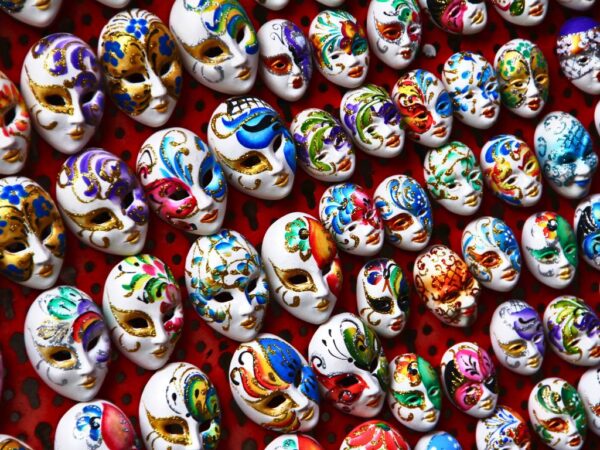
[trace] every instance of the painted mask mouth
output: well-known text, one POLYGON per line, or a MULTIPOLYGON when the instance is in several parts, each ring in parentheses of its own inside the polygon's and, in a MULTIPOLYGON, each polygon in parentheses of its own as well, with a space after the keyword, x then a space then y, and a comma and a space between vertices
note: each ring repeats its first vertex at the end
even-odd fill
POLYGON ((386 142, 386 146, 391 147, 398 147, 400 143, 400 138, 398 135, 394 134, 395 135, 390 136, 386 142))
POLYGON ((494 406, 493 402, 491 398, 487 398, 481 402, 481 408, 487 411, 488 411, 492 410, 494 406))
POLYGON ((291 84, 294 89, 300 89, 303 85, 303 81, 301 77, 294 77, 291 84))
POLYGON ((352 168, 352 163, 350 159, 351 158, 346 157, 341 161, 340 162, 337 167, 338 171, 342 172, 350 170, 351 166, 352 168))
POLYGON ((161 102, 153 108, 153 109, 159 113, 165 113, 168 109, 168 102, 164 100, 161 100, 161 102))
POLYGON ((249 67, 246 66, 245 68, 244 66, 237 76, 237 78, 241 80, 245 80, 249 79, 251 75, 251 71, 249 67))
POLYGON ((81 384, 79 385, 86 389, 91 389, 96 385, 96 381, 97 381, 96 377, 90 376, 86 376, 81 384))
POLYGON ((77 126, 67 134, 74 140, 78 140, 82 139, 85 133, 85 131, 82 127, 78 126, 77 126))
POLYGON ((53 273, 53 266, 49 264, 45 264, 47 265, 43 265, 38 274, 41 277, 46 278, 50 277, 53 273))
POLYGON ((600 71, 599 71, 596 76, 597 81, 600 82, 600 71))
POLYGON ((400 51, 400 54, 403 58, 407 60, 411 58, 413 53, 411 49, 404 49, 400 51))
POLYGON ((302 421, 308 421, 312 419, 314 415, 314 408, 311 408, 304 412, 300 419, 302 421))
POLYGON ((52 0, 39 0, 33 5, 38 9, 44 11, 48 9, 50 7, 52 0))
POLYGON ((594 346, 590 351, 589 355, 590 355, 591 358, 599 358, 600 356, 600 346, 594 346))
POLYGON ((504 271, 501 277, 503 280, 507 281, 511 281, 515 279, 518 274, 518 273, 515 269, 511 268, 509 268, 504 271))
POLYGON ((485 18, 483 11, 481 9, 477 9, 475 13, 473 15, 471 19, 472 24, 482 24, 485 18))
POLYGON ((539 191, 539 189, 537 185, 535 185, 527 192, 526 196, 529 197, 535 197, 538 195, 539 191))
POLYGON ((404 321, 401 319, 396 319, 390 326, 390 328, 391 330, 396 332, 401 331, 404 325, 404 321))
POLYGON ((161 345, 155 350, 151 353, 157 358, 160 359, 164 357, 168 350, 169 349, 165 346, 161 345))
POLYGON ((15 163, 23 160, 21 153, 19 149, 8 149, 5 153, 2 158, 2 160, 8 163, 15 163))
POLYGON ((536 111, 540 109, 541 105, 541 100, 538 98, 536 98, 528 102, 528 106, 532 111, 536 111))
POLYGON ((589 177, 585 176, 576 176, 574 180, 574 182, 577 186, 581 187, 585 187, 589 184, 591 180, 589 177))
POLYGON ((423 229, 414 234, 416 235, 414 235, 412 238, 412 242, 418 243, 422 243, 426 241, 427 237, 427 232, 423 229))
POLYGON ((327 299, 322 299, 316 304, 315 308, 321 312, 324 312, 328 310, 330 303, 331 302, 327 299))
POLYGON ((558 277, 562 280, 568 280, 571 278, 572 272, 570 268, 568 267, 564 268, 562 268, 559 272, 558 277))
POLYGON ((482 112, 482 115, 487 118, 491 119, 491 118, 495 117, 496 113, 496 109, 492 107, 487 107, 489 108, 485 108, 482 112))
POLYGON ((473 316, 474 315, 476 311, 476 307, 474 306, 461 310, 461 315, 469 318, 473 316))
POLYGON ((581 437, 578 436, 572 439, 568 442, 568 445, 572 447, 576 447, 580 445, 581 443, 581 437))
POLYGON ((433 410, 431 410, 424 415, 423 418, 426 422, 428 422, 432 423, 436 421, 437 415, 435 411, 433 410))
POLYGON ((435 129, 432 134, 437 137, 442 138, 444 138, 447 134, 447 128, 443 125, 438 125, 435 129))
POLYGON ((253 316, 249 316, 248 318, 239 324, 244 328, 250 330, 255 328, 257 323, 257 319, 253 316))
POLYGON ((140 232, 136 230, 136 231, 131 232, 127 238, 126 237, 126 242, 132 245, 136 244, 139 241, 140 237, 140 232))
POLYGON ((367 236, 366 243, 368 245, 375 245, 379 244, 380 240, 380 235, 379 230, 375 229, 367 236))
POLYGON ((378 396, 374 398, 367 403, 366 406, 370 408, 374 408, 378 407, 379 404, 381 399, 381 396, 378 396))
POLYGON ((540 2, 536 2, 530 6, 529 11, 529 15, 532 16, 537 17, 541 16, 544 12, 544 5, 540 2))
POLYGON ((530 357, 527 361, 526 365, 531 368, 536 369, 540 366, 541 362, 541 358, 539 355, 535 355, 537 356, 530 357))
POLYGON ((207 214, 206 214, 201 218, 201 222, 204 223, 211 223, 215 221, 217 219, 218 215, 218 209, 217 211, 216 209, 211 212, 207 214))
POLYGON ((471 207, 475 207, 477 205, 478 201, 478 196, 474 193, 472 193, 465 198, 464 205, 471 207))
POLYGON ((363 75, 364 69, 362 66, 356 66, 348 71, 348 76, 352 78, 359 78, 363 75))
POLYGON ((276 178, 274 185, 280 187, 284 187, 288 184, 289 178, 289 174, 285 173, 280 175, 276 178))

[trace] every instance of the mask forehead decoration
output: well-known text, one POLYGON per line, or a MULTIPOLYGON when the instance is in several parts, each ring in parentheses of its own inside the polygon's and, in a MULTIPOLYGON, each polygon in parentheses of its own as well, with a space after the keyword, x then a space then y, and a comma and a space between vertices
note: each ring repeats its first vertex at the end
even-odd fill
POLYGON ((413 450, 462 450, 460 443, 449 433, 442 431, 427 434, 420 439, 419 440, 413 450))
POLYGON ((436 26, 447 32, 455 34, 470 35, 481 32, 487 24, 487 9, 483 0, 419 0, 420 5, 428 14, 436 26))
POLYGON ((287 434, 275 438, 264 450, 323 450, 323 447, 315 440, 310 436, 299 434, 287 434))
POLYGON ((178 228, 193 234, 204 235, 213 233, 220 229, 225 216, 227 200, 227 185, 221 166, 203 141, 195 133, 183 128, 168 128, 155 133, 146 140, 138 154, 136 169, 150 206, 164 221, 178 228))
POLYGON ((9 450, 31 450, 33 449, 23 442, 11 436, 4 434, 0 434, 0 447, 9 450))
POLYGON ((532 445, 531 441, 531 437, 526 423, 523 419, 517 412, 510 408, 505 406, 498 406, 494 412, 489 418, 481 419, 477 422, 476 435, 476 443, 478 450, 490 450, 510 448, 516 450, 530 450, 532 445))
POLYGON ((348 414, 366 418, 373 417, 381 411, 389 384, 388 363, 376 333, 358 317, 350 313, 342 313, 335 316, 317 329, 309 344, 309 359, 318 379, 322 394, 338 409, 348 414))
POLYGON ((0 134, 0 176, 10 175, 15 174, 23 169, 29 153, 31 129, 30 116, 25 104, 24 100, 15 84, 0 70, 0 128, 2 131, 0 134))
POLYGON ((26 24, 41 28, 45 28, 53 22, 59 11, 62 4, 62 0, 50 0, 41 2, 33 0, 3 0, 0 4, 0 9, 7 13, 12 17, 26 24))
POLYGON ((259 45, 255 30, 245 10, 237 0, 176 0, 172 6, 169 23, 175 37, 185 68, 192 77, 209 88, 222 93, 237 95, 247 93, 254 85, 258 67, 259 45))
POLYGON ((581 202, 577 207, 575 211, 575 215, 574 226, 580 250, 585 261, 593 267, 600 271, 600 194, 594 194, 581 202))
POLYGON ((232 339, 239 341, 245 341, 255 338, 262 327, 269 298, 268 285, 261 259, 252 244, 236 231, 224 229, 217 233, 197 239, 190 249, 186 261, 186 283, 190 299, 199 315, 212 328, 232 339))
POLYGON ((587 17, 576 17, 565 22, 560 29, 557 41, 557 55, 562 72, 576 87, 586 93, 595 95, 600 94, 600 22, 587 17))
POLYGON ((270 334, 261 334, 257 339, 240 345, 234 354, 229 369, 229 382, 234 400, 248 418, 259 425, 270 430, 286 433, 300 431, 309 431, 315 427, 319 419, 319 406, 320 398, 315 374, 302 355, 291 345, 277 336, 270 334))
POLYGON ((169 268, 159 259, 146 253, 125 258, 112 269, 106 280, 103 297, 103 312, 114 343, 123 355, 138 365, 148 370, 157 370, 166 364, 181 334, 184 322, 183 309, 179 287, 169 268))
POLYGON ((390 424, 381 420, 374 420, 363 423, 352 430, 345 438, 341 445, 340 450, 397 450, 409 450, 410 446, 404 439, 402 435, 390 424))
POLYGON ((579 381, 577 389, 583 404, 586 413, 589 429, 595 434, 600 436, 600 369, 596 368, 591 368, 582 375, 579 381))
POLYGON ((181 65, 174 38, 169 30, 157 16, 148 11, 139 9, 133 9, 119 13, 112 17, 101 31, 98 52, 106 78, 109 93, 116 106, 128 116, 146 126, 157 127, 164 125, 172 113, 180 94, 182 83, 181 65))
POLYGON ((499 15, 505 20, 510 23, 522 26, 535 26, 541 23, 544 19, 548 10, 548 0, 490 0, 499 15))

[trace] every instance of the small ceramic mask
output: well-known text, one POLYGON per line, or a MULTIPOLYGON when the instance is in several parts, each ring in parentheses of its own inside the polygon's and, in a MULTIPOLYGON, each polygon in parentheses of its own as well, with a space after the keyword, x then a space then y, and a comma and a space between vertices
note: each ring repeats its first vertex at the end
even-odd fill
POLYGON ((201 449, 212 450, 217 449, 221 434, 221 411, 217 391, 208 377, 194 365, 184 362, 169 364, 153 374, 144 387, 139 406, 139 420, 141 433, 146 449, 161 450, 196 450, 201 449))
POLYGON ((102 64, 107 83, 108 91, 116 106, 128 116, 146 126, 159 127, 165 124, 173 112, 181 91, 182 79, 180 58, 172 34, 159 18, 148 10, 132 9, 115 14, 101 31, 98 47, 98 56, 102 64))
POLYGON ((103 302, 104 316, 114 344, 124 356, 136 364, 148 370, 157 370, 164 366, 169 359, 181 334, 184 322, 183 309, 179 287, 169 268, 159 259, 146 253, 125 258, 112 269, 108 276, 104 287, 103 302))
POLYGON ((198 235, 212 234, 220 229, 225 217, 227 198, 227 186, 222 167, 205 144, 195 133, 183 128, 168 128, 156 132, 147 139, 138 153, 136 171, 148 199, 148 203, 160 218, 179 229, 198 235))
POLYGON ((388 404, 395 418, 405 426, 412 430, 420 432, 427 432, 435 428, 440 417, 442 402, 442 391, 437 373, 430 363, 416 354, 406 353, 394 358, 389 365, 389 370, 391 377, 390 389, 387 395, 388 404))
POLYGON ((568 222, 562 217, 555 213, 546 211, 534 214, 527 219, 523 227, 521 243, 524 249, 523 256, 529 270, 539 282, 556 289, 561 289, 569 285, 575 276, 578 263, 578 255, 576 239, 572 229, 568 222))
POLYGON ((594 122, 597 133, 600 135, 600 102, 599 100, 596 104, 595 110, 594 113, 594 122))
POLYGON ((234 97, 222 102, 212 114, 208 131, 208 142, 220 163, 230 183, 237 189, 256 198, 272 200, 282 199, 290 193, 293 185, 296 167, 296 153, 294 141, 291 134, 276 111, 267 103, 257 97, 234 97))
POLYGON ((313 67, 312 57, 310 44, 299 27, 291 21, 280 19, 274 19, 264 24, 259 30, 257 35, 260 46, 260 56, 259 73, 264 83, 279 97, 288 101, 297 101, 304 95, 307 90, 312 77, 313 67))
POLYGON ((498 406, 494 412, 489 418, 481 419, 477 422, 476 435, 476 444, 478 450, 493 450, 498 449, 527 450, 531 450, 531 437, 525 421, 517 412, 510 408, 505 406, 498 406))
POLYGON ((349 91, 344 95, 340 107, 340 116, 342 124, 349 135, 351 135, 356 146, 367 153, 382 158, 391 158, 400 154, 403 150, 405 133, 401 125, 401 116, 386 90, 373 84, 367 84, 357 89, 349 91))
POLYGON ((548 0, 490 0, 496 11, 505 21, 513 24, 523 26, 535 26, 540 24, 544 19, 548 10, 548 0))
POLYGON ((328 231, 332 234, 340 249, 355 255, 366 256, 373 256, 381 250, 384 236, 383 225, 377 209, 372 199, 362 187, 352 183, 344 183, 329 187, 322 195, 319 205, 320 220, 328 231))
POLYGON ((227 94, 238 95, 247 93, 254 85, 258 67, 259 46, 256 32, 245 10, 237 0, 176 0, 172 6, 169 23, 176 40, 185 68, 192 77, 210 89, 227 94))
POLYGON ((104 94, 102 88, 100 67, 92 50, 83 40, 71 34, 65 33, 55 33, 42 38, 30 49, 25 58, 21 74, 21 89, 25 102, 31 113, 33 123, 39 135, 55 149, 66 154, 73 154, 78 152, 86 145, 98 128, 104 112, 104 94))
POLYGON ((62 4, 62 0, 45 0, 41 1, 37 0, 5 0, 0 3, 0 9, 3 10, 12 17, 26 24, 41 28, 44 28, 51 24, 58 14, 62 4))
POLYGON ((409 138, 427 147, 439 147, 448 141, 452 128, 453 118, 452 114, 453 110, 451 98, 440 80, 429 71, 417 69, 401 76, 393 88, 392 97, 398 108, 403 118, 403 123, 409 138))
POLYGON ((449 211, 457 215, 466 216, 472 215, 477 212, 481 204, 483 195, 483 179, 479 165, 472 150, 466 145, 456 140, 439 148, 429 150, 425 156, 424 167, 424 175, 428 191, 435 200, 449 211))
POLYGON ((4 434, 0 434, 0 448, 11 450, 31 450, 33 449, 23 442, 11 436, 4 434))
POLYGON ((103 149, 91 148, 80 154, 72 156, 65 161, 58 175, 56 186, 56 197, 67 226, 81 241, 103 252, 120 255, 133 255, 139 253, 144 245, 148 227, 148 207, 143 190, 133 172, 124 161, 103 149))
POLYGON ((487 10, 484 0, 418 0, 421 8, 425 10, 435 25, 448 33, 466 35, 472 35, 481 32, 487 24, 487 10))
POLYGON ((519 375, 530 376, 538 372, 544 359, 545 348, 544 333, 541 320, 537 312, 528 304, 520 300, 510 300, 498 305, 492 317, 490 327, 490 337, 493 349, 499 362, 505 367, 519 375))
POLYGON ((129 4, 130 0, 96 0, 100 3, 109 7, 117 9, 123 8, 127 6, 129 4))
POLYGON ((587 420, 581 399, 575 388, 561 378, 550 377, 538 382, 531 391, 528 403, 528 409, 531 423, 535 431, 544 443, 551 448, 557 450, 579 450, 583 447, 587 432, 587 420))
POLYGON ((362 423, 354 428, 344 439, 339 450, 410 450, 410 446, 404 439, 402 435, 390 424, 381 420, 375 420, 362 423))
POLYGON ((263 239, 262 252, 262 257, 269 282, 271 294, 286 311, 300 319, 315 324, 320 324, 328 320, 334 307, 341 290, 342 280, 341 264, 337 252, 335 242, 329 233, 317 219, 305 213, 295 212, 281 217, 268 228, 263 239))
MULTIPOLYGON (((557 55, 562 72, 576 87, 586 93, 595 95, 600 94, 600 22, 588 17, 575 17, 565 22, 560 29, 557 41, 557 55)), ((591 4, 588 0, 575 0, 591 4)))
POLYGON ((353 174, 356 166, 355 155, 351 140, 340 123, 328 112, 314 108, 309 108, 296 115, 291 123, 290 128, 297 146, 299 165, 304 171, 317 180, 331 182, 340 182, 349 179, 353 174))
POLYGON ((578 366, 597 366, 600 362, 600 320, 596 314, 582 299, 572 296, 560 296, 548 304, 544 313, 544 325, 550 346, 557 355, 564 360, 578 366))
POLYGON ((290 0, 256 0, 257 3, 263 6, 268 9, 275 11, 278 11, 283 9, 288 5, 289 1, 290 0))
POLYGON ((15 174, 23 169, 29 153, 31 128, 30 116, 22 96, 14 83, 0 70, 0 127, 3 131, 0 134, 0 176, 10 175, 15 174))
POLYGON ((331 7, 338 7, 342 5, 345 1, 346 0, 315 0, 318 2, 326 6, 331 7))
POLYGON ((530 41, 521 39, 514 39, 503 45, 496 53, 494 64, 499 80, 501 100, 505 107, 517 115, 524 118, 532 118, 538 115, 544 107, 548 99, 549 87, 549 78, 547 61, 539 47, 530 41))
POLYGON ((369 67, 369 49, 365 33, 362 27, 355 17, 343 10, 326 10, 319 13, 312 21, 309 32, 309 39, 312 44, 316 67, 327 80, 333 83, 346 88, 356 88, 363 84, 369 67))
POLYGON ((254 340, 240 345, 233 355, 229 369, 229 383, 235 402, 246 416, 255 423, 270 430, 283 433, 311 431, 319 422, 319 406, 320 398, 315 374, 302 355, 292 346, 281 338, 271 334, 261 334, 254 340))
POLYGON ((40 186, 29 178, 21 177, 0 177, 0 273, 9 279, 26 287, 37 289, 47 289, 54 285, 62 268, 66 247, 66 237, 64 225, 57 207, 48 193, 40 186))
POLYGON ((376 416, 382 409, 389 382, 388 363, 379 340, 375 332, 358 317, 350 313, 342 313, 332 317, 317 329, 310 342, 308 350, 310 363, 315 371, 322 393, 337 409, 354 416, 368 418, 376 416))
POLYGON ((597 0, 557 0, 560 5, 569 9, 577 11, 584 11, 588 10, 592 8, 596 1, 597 0))
POLYGON ((549 184, 558 194, 570 199, 578 199, 587 195, 590 189, 592 178, 598 165, 598 156, 594 151, 590 135, 580 121, 570 114, 558 111, 547 114, 537 126, 535 132, 535 149, 545 177, 549 184))
POLYGON ((200 317, 212 328, 232 339, 239 341, 247 341, 255 338, 262 327, 269 299, 268 284, 261 260, 257 252, 250 242, 237 231, 223 229, 212 235, 198 238, 191 247, 186 259, 185 268, 186 284, 190 299, 200 317))
POLYGON ((299 434, 285 434, 287 435, 282 435, 276 438, 267 445, 264 450, 324 450, 320 444, 310 436, 299 434))
POLYGON ((600 194, 593 194, 581 202, 577 207, 575 211, 574 227, 579 245, 580 250, 585 261, 591 266, 600 271, 600 194))
POLYGON ((52 389, 61 395, 76 401, 88 401, 96 396, 108 372, 107 364, 110 359, 110 339, 100 309, 87 294, 74 287, 68 286, 60 286, 41 293, 30 306, 24 323, 25 346, 28 357, 33 367, 42 380, 52 389))
POLYGON ((444 431, 440 431, 425 435, 419 440, 413 450, 462 450, 460 443, 450 434, 444 431))
POLYGON ((586 413, 589 429, 595 434, 600 436, 600 368, 591 368, 582 375, 579 381, 577 389, 583 404, 586 413))
POLYGON ((508 292, 516 286, 520 277, 521 269, 521 253, 515 235, 508 225, 502 220, 489 216, 484 216, 469 223, 463 231, 461 247, 464 259, 474 277, 486 288, 500 292, 508 292))

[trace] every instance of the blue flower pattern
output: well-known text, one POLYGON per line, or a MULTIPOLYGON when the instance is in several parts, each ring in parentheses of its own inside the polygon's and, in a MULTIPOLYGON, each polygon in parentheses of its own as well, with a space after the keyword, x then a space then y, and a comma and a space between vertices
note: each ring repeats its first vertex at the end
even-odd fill
POLYGON ((120 59, 121 59, 125 56, 123 51, 119 42, 113 42, 109 41, 104 43, 104 47, 105 51, 103 57, 103 61, 110 64, 115 67, 118 65, 120 59))
POLYGON ((138 39, 146 35, 149 31, 147 24, 147 20, 142 18, 137 19, 133 18, 129 21, 125 31, 133 35, 138 39))
POLYGON ((12 205, 18 205, 21 201, 21 199, 27 197, 27 193, 21 184, 16 185, 8 185, 4 186, 0 194, 0 198, 7 201, 12 205))

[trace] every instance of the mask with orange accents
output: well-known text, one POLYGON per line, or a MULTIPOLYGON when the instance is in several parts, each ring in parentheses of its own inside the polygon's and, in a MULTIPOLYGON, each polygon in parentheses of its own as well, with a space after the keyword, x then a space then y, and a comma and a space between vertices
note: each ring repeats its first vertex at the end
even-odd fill
POLYGON ((29 152, 31 128, 30 116, 22 97, 16 85, 0 70, 0 176, 16 174, 24 167, 29 152))

